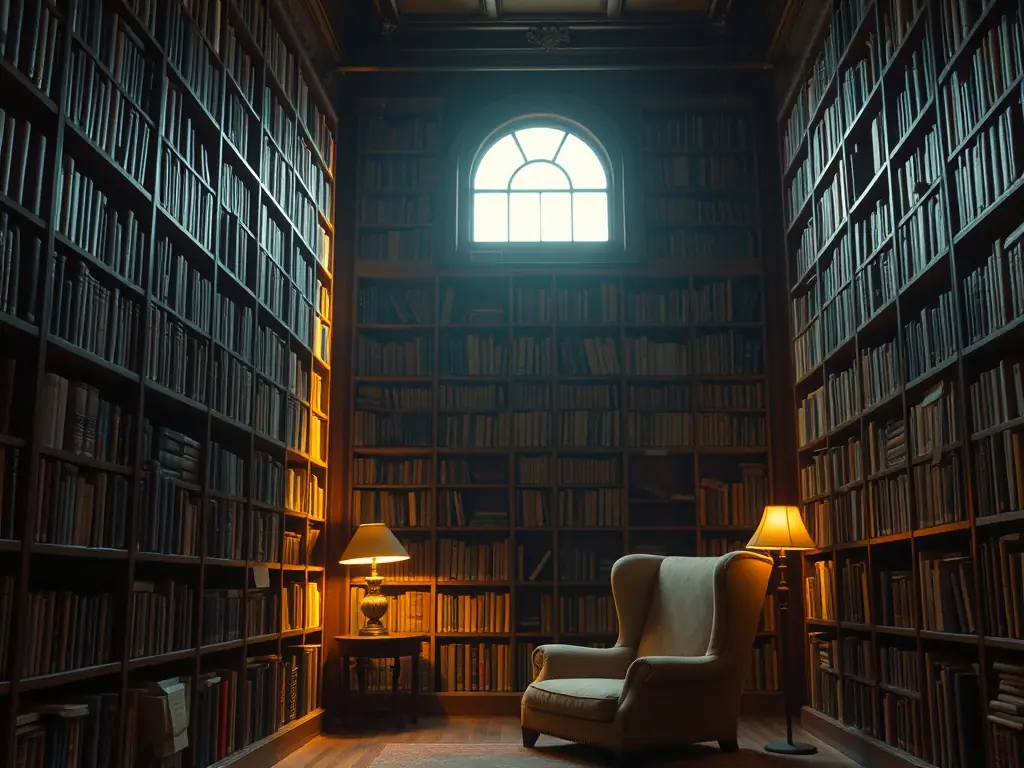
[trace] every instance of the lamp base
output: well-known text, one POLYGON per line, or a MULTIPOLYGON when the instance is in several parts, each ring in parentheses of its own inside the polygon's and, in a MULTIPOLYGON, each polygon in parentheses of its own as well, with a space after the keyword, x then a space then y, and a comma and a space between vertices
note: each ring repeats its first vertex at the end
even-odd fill
POLYGON ((364 636, 384 636, 388 634, 388 628, 381 622, 386 613, 388 606, 387 598, 381 594, 381 587, 384 577, 377 575, 375 563, 371 571, 371 575, 366 578, 367 591, 360 602, 360 609, 365 619, 363 627, 359 630, 358 634, 364 636))
POLYGON ((801 755, 812 755, 818 752, 817 748, 812 745, 801 742, 776 741, 768 743, 764 747, 765 751, 771 753, 796 756, 801 755))

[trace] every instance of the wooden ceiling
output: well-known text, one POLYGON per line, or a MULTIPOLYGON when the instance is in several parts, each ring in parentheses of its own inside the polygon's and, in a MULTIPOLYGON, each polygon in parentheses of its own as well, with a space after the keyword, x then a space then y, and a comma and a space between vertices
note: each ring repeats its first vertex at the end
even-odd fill
POLYGON ((482 18, 515 20, 519 18, 548 16, 569 19, 574 17, 589 18, 613 18, 656 13, 691 14, 703 14, 707 11, 708 0, 381 0, 385 6, 396 18, 424 17, 436 19, 441 17, 482 18))
POLYGON ((296 5, 315 11, 318 20, 311 32, 334 32, 334 66, 343 71, 593 69, 697 68, 706 69, 763 65, 777 25, 785 7, 805 0, 297 0, 296 5))

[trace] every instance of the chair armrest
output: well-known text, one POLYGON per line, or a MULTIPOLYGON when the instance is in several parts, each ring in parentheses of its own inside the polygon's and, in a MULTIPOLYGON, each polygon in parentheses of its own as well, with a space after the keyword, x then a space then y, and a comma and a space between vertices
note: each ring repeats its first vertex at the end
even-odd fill
POLYGON ((573 678, 602 678, 623 679, 635 655, 633 649, 622 646, 610 648, 595 648, 561 644, 549 644, 538 647, 533 654, 533 666, 540 671, 537 680, 573 678))
POLYGON ((624 686, 623 697, 630 688, 647 684, 668 684, 710 681, 727 671, 728 667, 722 656, 713 656, 687 657, 653 656, 641 657, 632 662, 627 672, 624 686))

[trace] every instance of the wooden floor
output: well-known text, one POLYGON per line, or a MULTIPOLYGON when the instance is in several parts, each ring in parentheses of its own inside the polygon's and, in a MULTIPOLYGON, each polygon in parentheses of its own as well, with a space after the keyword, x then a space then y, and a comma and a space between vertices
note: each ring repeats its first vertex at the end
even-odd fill
MULTIPOLYGON (((518 718, 466 718, 421 719, 419 724, 400 730, 377 730, 353 736, 322 735, 277 764, 277 768, 368 768, 387 743, 522 743, 518 718)), ((799 731, 794 737, 818 746, 819 754, 807 757, 789 758, 763 753, 763 743, 786 737, 784 720, 743 719, 740 725, 740 751, 729 755, 721 753, 717 746, 698 745, 671 756, 651 756, 636 765, 649 767, 676 765, 713 766, 717 768, 778 768, 808 766, 819 768, 851 768, 856 764, 808 734, 799 731)), ((542 735, 538 747, 556 745, 582 760, 600 762, 604 756, 599 752, 542 735)))

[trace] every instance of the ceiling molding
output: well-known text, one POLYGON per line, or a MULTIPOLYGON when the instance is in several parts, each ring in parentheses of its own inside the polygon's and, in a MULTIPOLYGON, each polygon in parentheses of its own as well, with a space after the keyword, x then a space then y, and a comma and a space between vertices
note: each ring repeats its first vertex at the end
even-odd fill
POLYGON ((713 20, 723 20, 728 18, 733 8, 734 0, 708 0, 706 11, 707 16, 713 20))
MULTIPOLYGON (((647 59, 643 49, 673 49, 684 59, 692 56, 691 49, 699 49, 702 56, 713 50, 713 61, 768 61, 764 55, 786 0, 709 0, 689 11, 636 10, 629 0, 602 0, 599 14, 567 13, 506 15, 502 0, 480 0, 443 5, 452 0, 436 0, 438 5, 424 5, 428 0, 418 0, 414 7, 410 0, 306 0, 323 3, 334 12, 334 28, 342 39, 346 65, 373 66, 419 51, 432 58, 439 49, 486 58, 494 51, 525 51, 539 57, 564 56, 566 49, 583 50, 629 51, 643 64, 647 59), (421 13, 422 7, 472 8, 466 13, 421 13), (539 33, 538 27, 565 30, 571 42, 563 40, 564 34, 539 33), (412 6, 418 10, 413 16, 406 13, 412 6), (343 7, 348 18, 342 23, 343 7)), ((559 2, 555 7, 572 8, 571 2, 559 2)), ((679 8, 695 7, 681 2, 679 8)), ((405 60, 393 62, 404 67, 405 60)), ((659 3, 646 7, 664 7, 659 3)))
POLYGON ((304 32, 314 31, 316 38, 333 63, 341 62, 343 55, 342 50, 336 37, 333 33, 330 16, 322 0, 302 0, 308 24, 303 24, 304 32))
POLYGON ((530 27, 526 32, 525 37, 527 42, 531 47, 549 51, 564 49, 570 47, 570 31, 564 27, 549 25, 530 27))
POLYGON ((515 45, 470 50, 441 45, 431 49, 374 46, 358 50, 344 66, 338 68, 339 72, 422 71, 475 71, 656 69, 706 71, 766 71, 771 67, 756 56, 736 57, 734 51, 723 47, 711 48, 695 45, 684 46, 668 44, 654 45, 639 39, 629 46, 587 45, 574 33, 568 47, 547 49, 525 46, 525 34, 520 32, 515 35, 515 45))
POLYGON ((677 60, 641 63, 605 58, 605 61, 565 60, 554 61, 548 60, 540 66, 535 62, 498 61, 470 64, 448 61, 401 63, 396 62, 388 63, 339 66, 335 71, 344 75, 358 75, 396 73, 518 72, 548 71, 553 72, 582 72, 593 71, 616 72, 727 72, 733 73, 770 71, 772 67, 762 62, 720 62, 704 60, 684 61, 677 60))
POLYGON ((773 32, 765 57, 770 61, 775 61, 780 57, 782 48, 801 9, 804 4, 803 0, 785 0, 784 5, 777 24, 773 32))

